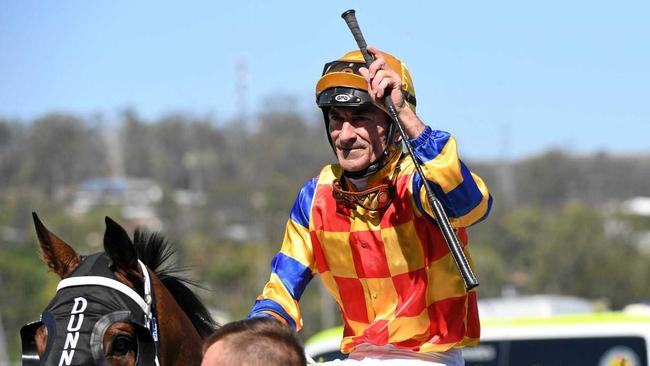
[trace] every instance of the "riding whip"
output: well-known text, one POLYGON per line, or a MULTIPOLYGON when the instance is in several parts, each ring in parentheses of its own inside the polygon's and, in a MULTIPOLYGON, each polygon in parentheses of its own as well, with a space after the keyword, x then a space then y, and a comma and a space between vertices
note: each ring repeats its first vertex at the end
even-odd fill
MULTIPOLYGON (((477 287, 479 283, 470 266, 459 241, 451 225, 442 205, 435 195, 429 183, 426 179, 403 127, 394 104, 389 94, 384 97, 384 103, 389 115, 397 127, 398 130, 424 186, 427 198, 435 219, 442 233, 446 243, 463 280, 467 290, 477 287)), ((346 11, 341 15, 350 29, 363 56, 368 69, 374 58, 367 52, 367 45, 357 22, 355 14, 355 10, 351 9, 346 11)))

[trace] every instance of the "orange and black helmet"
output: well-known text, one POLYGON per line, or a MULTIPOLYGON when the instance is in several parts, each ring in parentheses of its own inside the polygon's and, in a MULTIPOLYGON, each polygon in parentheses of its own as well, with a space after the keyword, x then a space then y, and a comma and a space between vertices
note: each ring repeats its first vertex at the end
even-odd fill
MULTIPOLYGON (((326 108, 334 106, 351 106, 349 107, 359 106, 368 103, 373 103, 367 91, 368 89, 366 81, 359 73, 359 68, 365 67, 365 62, 360 50, 349 52, 337 60, 325 64, 322 76, 319 80, 316 86, 316 97, 317 103, 320 108, 326 108)), ((416 101, 415 92, 410 74, 406 66, 400 60, 389 54, 383 52, 383 56, 390 68, 400 75, 402 82, 402 89, 405 99, 411 108, 415 110, 416 101)))

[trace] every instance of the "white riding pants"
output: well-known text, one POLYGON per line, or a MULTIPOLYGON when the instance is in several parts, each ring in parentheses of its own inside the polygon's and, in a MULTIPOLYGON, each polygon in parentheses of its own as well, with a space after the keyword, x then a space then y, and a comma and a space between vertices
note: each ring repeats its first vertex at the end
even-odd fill
POLYGON ((366 344, 362 344, 357 347, 349 356, 347 360, 337 360, 321 363, 317 365, 330 366, 385 366, 389 365, 402 366, 464 366, 465 363, 460 349, 452 349, 443 353, 419 353, 408 350, 400 349, 390 345, 382 346, 375 346, 366 344))

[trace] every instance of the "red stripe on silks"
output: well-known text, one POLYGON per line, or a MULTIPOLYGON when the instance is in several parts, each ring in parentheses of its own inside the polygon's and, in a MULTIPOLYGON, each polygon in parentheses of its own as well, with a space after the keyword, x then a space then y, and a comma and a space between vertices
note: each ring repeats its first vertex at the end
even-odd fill
POLYGON ((310 234, 311 242, 315 260, 318 269, 320 273, 329 271, 329 267, 326 259, 318 236, 315 232, 311 231, 310 234))
POLYGON ((432 262, 440 258, 449 253, 449 250, 443 236, 436 223, 433 223, 423 216, 414 219, 413 223, 424 254, 425 264, 427 266, 432 262))
POLYGON ((376 320, 367 327, 364 332, 365 339, 368 343, 379 346, 388 344, 389 339, 388 324, 388 320, 376 320))
POLYGON ((421 340, 413 339, 408 339, 403 341, 397 342, 392 342, 391 344, 399 348, 409 349, 416 352, 419 351, 422 342, 421 340))
POLYGON ((392 202, 383 214, 381 218, 380 225, 381 228, 390 228, 412 221, 414 217, 413 209, 411 205, 411 200, 410 193, 408 189, 409 176, 407 175, 399 178, 396 183, 395 197, 392 202))
POLYGON ((341 301, 343 305, 344 316, 353 321, 367 323, 369 322, 364 294, 364 290, 359 279, 355 278, 348 278, 333 276, 339 288, 339 292, 341 297, 341 301))
POLYGON ((318 231, 337 232, 350 232, 351 223, 349 213, 341 212, 341 205, 334 199, 331 186, 324 184, 318 184, 314 196, 314 201, 312 205, 312 221, 314 226, 314 230, 318 231))
POLYGON ((354 350, 357 346, 361 344, 366 343, 365 339, 363 335, 358 336, 352 337, 349 339, 350 343, 346 348, 348 349, 348 353, 354 350))
POLYGON ((467 318, 467 325, 466 336, 472 338, 480 338, 480 324, 478 308, 477 303, 477 295, 475 291, 471 291, 468 293, 467 318))
POLYGON ((343 323, 344 321, 343 327, 344 325, 343 334, 343 338, 352 336, 354 335, 354 331, 350 324, 349 323, 347 318, 343 317, 343 323))
POLYGON ((461 341, 466 333, 465 324, 466 312, 466 295, 444 299, 433 303, 427 308, 430 320, 430 334, 438 336, 432 338, 428 343, 440 344, 455 343, 461 341))
POLYGON ((409 317, 416 316, 422 313, 426 307, 426 293, 428 278, 425 268, 414 271, 394 276, 392 280, 397 293, 398 301, 395 313, 396 318, 404 316, 409 317))
POLYGON ((388 278, 390 275, 384 244, 379 231, 360 231, 356 232, 351 232, 349 238, 350 247, 357 274, 359 278, 388 278))
POLYGON ((355 348, 360 344, 364 343, 363 335, 354 336, 354 331, 348 321, 345 317, 343 317, 344 327, 343 334, 343 338, 350 337, 347 341, 350 343, 346 347, 348 350, 348 352, 355 348))

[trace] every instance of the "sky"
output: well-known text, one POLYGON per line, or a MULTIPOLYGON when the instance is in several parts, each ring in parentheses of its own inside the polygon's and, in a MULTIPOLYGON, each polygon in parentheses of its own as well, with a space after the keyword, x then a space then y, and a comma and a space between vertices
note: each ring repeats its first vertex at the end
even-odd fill
POLYGON ((316 120, 318 112, 314 102, 314 89, 324 64, 357 47, 340 14, 353 7, 367 42, 400 58, 407 64, 414 81, 420 118, 433 128, 449 131, 456 136, 462 156, 475 159, 522 159, 554 148, 581 154, 600 152, 615 154, 650 153, 650 1, 493 1, 487 2, 418 1, 406 2, 384 1, 242 1, 216 2, 0 0, 0 117, 30 121, 54 111, 101 117, 110 126, 125 108, 132 108, 145 119, 153 120, 174 112, 213 117, 218 122, 230 121, 242 115, 256 116, 271 108, 292 108, 316 120))

